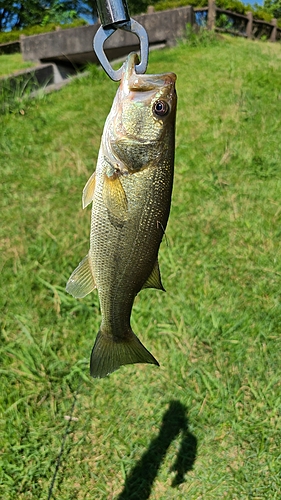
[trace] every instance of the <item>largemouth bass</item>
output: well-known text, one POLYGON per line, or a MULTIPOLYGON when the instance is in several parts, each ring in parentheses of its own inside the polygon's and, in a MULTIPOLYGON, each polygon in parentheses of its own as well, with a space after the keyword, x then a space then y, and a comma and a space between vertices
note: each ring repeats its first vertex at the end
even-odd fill
POLYGON ((104 127, 96 170, 87 183, 83 191, 82 203, 84 208, 92 202, 90 246, 89 252, 69 278, 66 290, 75 297, 81 298, 97 288, 99 297, 102 319, 100 328, 91 355, 90 372, 93 377, 103 377, 116 370, 122 365, 141 362, 159 365, 157 361, 142 344, 133 332, 130 325, 130 316, 135 297, 142 288, 152 287, 163 290, 158 263, 158 250, 167 224, 170 208, 173 178, 176 103, 175 81, 177 76, 172 73, 153 75, 136 74, 135 66, 138 62, 137 55, 133 53, 128 56, 120 85, 104 127))

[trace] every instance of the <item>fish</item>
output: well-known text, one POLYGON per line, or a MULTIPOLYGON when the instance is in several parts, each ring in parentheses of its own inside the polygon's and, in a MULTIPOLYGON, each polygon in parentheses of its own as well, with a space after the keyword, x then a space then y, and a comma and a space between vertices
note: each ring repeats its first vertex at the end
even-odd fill
POLYGON ((92 202, 90 241, 90 251, 70 276, 66 286, 66 291, 77 298, 82 298, 94 290, 98 291, 101 314, 101 324, 92 350, 90 362, 90 375, 95 378, 103 378, 123 365, 138 363, 147 363, 159 366, 158 362, 139 340, 132 330, 130 323, 131 312, 136 295, 144 288, 153 288, 164 290, 161 279, 158 261, 158 250, 163 237, 169 216, 173 183, 175 139, 176 95, 175 85, 176 77, 175 73, 153 74, 137 74, 135 68, 138 61, 137 53, 131 53, 124 64, 123 75, 109 114, 105 123, 95 172, 90 177, 83 190, 82 203, 84 209, 92 202))

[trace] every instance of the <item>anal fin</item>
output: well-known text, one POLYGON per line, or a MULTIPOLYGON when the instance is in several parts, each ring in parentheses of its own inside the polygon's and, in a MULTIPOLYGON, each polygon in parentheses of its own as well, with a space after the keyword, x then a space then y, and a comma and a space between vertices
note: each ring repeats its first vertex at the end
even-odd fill
POLYGON ((90 264, 90 258, 88 253, 87 256, 83 259, 75 270, 74 270, 69 279, 66 286, 66 291, 72 295, 76 298, 82 298, 84 297, 96 288, 96 284, 94 278, 90 264))
POLYGON ((143 286, 142 289, 149 288, 154 288, 159 289, 163 291, 165 291, 161 280, 161 276, 159 266, 158 259, 156 259, 153 269, 150 275, 143 286))

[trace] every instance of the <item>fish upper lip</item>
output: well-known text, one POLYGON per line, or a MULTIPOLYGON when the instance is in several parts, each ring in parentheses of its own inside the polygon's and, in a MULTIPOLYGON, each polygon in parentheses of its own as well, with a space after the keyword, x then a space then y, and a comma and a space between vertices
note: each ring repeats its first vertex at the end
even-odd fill
POLYGON ((176 75, 173 73, 163 73, 165 74, 153 75, 144 75, 132 74, 128 82, 128 86, 131 91, 135 90, 140 91, 147 91, 156 89, 158 86, 162 88, 168 87, 174 85, 176 80, 176 75))

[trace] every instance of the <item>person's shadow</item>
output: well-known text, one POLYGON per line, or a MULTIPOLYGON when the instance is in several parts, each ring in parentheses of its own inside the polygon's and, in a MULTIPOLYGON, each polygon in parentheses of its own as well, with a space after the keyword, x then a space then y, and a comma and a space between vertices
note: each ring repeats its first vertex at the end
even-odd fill
POLYGON ((172 482, 172 486, 175 487, 184 481, 184 476, 187 471, 191 470, 196 459, 197 439, 188 429, 187 408, 178 401, 171 401, 168 409, 163 417, 162 424, 158 436, 152 440, 148 449, 131 471, 126 479, 124 487, 117 500, 145 500, 149 498, 153 484, 160 466, 172 441, 181 433, 181 441, 180 448, 170 471, 176 471, 176 475, 172 482))

